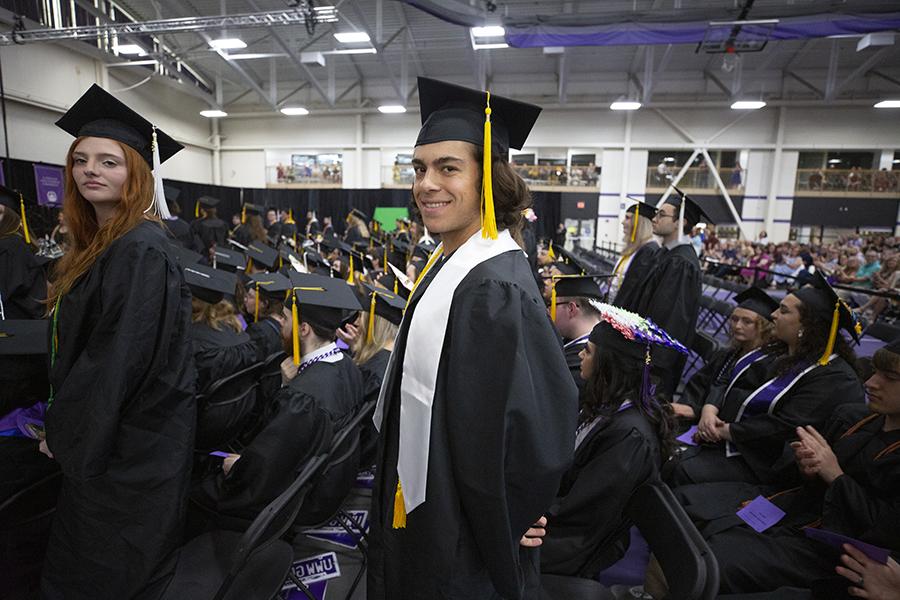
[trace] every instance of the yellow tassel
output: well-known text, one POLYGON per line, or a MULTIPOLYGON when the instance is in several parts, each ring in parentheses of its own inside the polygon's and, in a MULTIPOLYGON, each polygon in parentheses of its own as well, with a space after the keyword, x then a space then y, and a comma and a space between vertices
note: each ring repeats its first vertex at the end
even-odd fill
POLYGON ((552 240, 549 242, 548 255, 550 259, 555 261, 557 258, 556 254, 553 248, 553 244, 552 240))
POLYGON ((347 279, 347 283, 353 285, 354 283, 354 267, 353 256, 351 253, 349 263, 349 274, 347 279))
POLYGON ((820 365, 827 365, 832 354, 837 335, 840 317, 840 300, 835 305, 827 344, 826 345, 824 353, 817 363, 820 365))
POLYGON ((248 272, 252 269, 253 264, 252 262, 252 258, 248 257, 247 266, 246 264, 245 271, 248 272))
POLYGON ((198 199, 196 202, 195 200, 195 218, 199 218, 200 214, 200 204, 198 199))
POLYGON ((490 92, 487 92, 487 96, 485 112, 484 137, 482 197, 483 202, 482 209, 482 238, 497 239, 498 233, 494 207, 492 183, 492 149, 490 92))
POLYGON ((394 280, 393 287, 393 291, 395 295, 398 295, 398 280, 395 275, 394 280))
POLYGON ((258 322, 259 304, 259 298, 260 292, 259 283, 256 284, 255 297, 254 322, 254 323, 258 322))
POLYGON ((384 246, 383 257, 383 264, 381 265, 382 269, 382 270, 387 271, 388 269, 388 246, 386 245, 384 246))
POLYGON ((635 206, 635 210, 632 216, 633 222, 632 226, 631 239, 631 243, 635 242, 638 225, 638 220, 639 216, 637 206, 635 206))
POLYGON ((292 315, 292 339, 293 361, 296 366, 299 366, 301 357, 300 353, 299 332, 299 317, 298 313, 296 293, 294 295, 291 311, 292 315))
POLYGON ((20 208, 24 237, 27 244, 31 244, 31 238, 27 222, 23 195, 20 192, 19 196, 20 200, 20 208))
POLYGON ((558 280, 552 278, 551 283, 551 290, 550 311, 550 315, 551 319, 555 324, 557 311, 556 309, 557 295, 556 284, 558 280))
POLYGON ((395 529, 404 528, 406 527, 406 514, 401 484, 398 479, 397 489, 395 493, 393 517, 392 527, 395 529))
POLYGON ((376 301, 376 292, 372 292, 371 295, 370 307, 367 326, 366 343, 370 343, 373 341, 375 321, 376 301))
POLYGON ((242 205, 241 216, 241 223, 244 224, 246 223, 246 205, 244 205, 243 207, 242 205))
POLYGON ((293 218, 292 208, 289 208, 288 213, 288 217, 286 222, 290 224, 294 224, 295 222, 293 218))

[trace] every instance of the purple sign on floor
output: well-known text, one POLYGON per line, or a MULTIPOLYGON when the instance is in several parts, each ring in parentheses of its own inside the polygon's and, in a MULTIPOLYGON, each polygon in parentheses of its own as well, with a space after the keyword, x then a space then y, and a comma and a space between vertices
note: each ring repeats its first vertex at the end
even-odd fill
POLYGON ((34 169, 35 182, 37 195, 37 201, 40 206, 51 207, 61 207, 63 203, 63 168, 54 166, 35 164, 34 169))
MULTIPOLYGON (((340 577, 341 573, 336 553, 332 552, 312 556, 295 561, 291 567, 295 576, 303 582, 317 600, 324 600, 326 594, 328 580, 340 577)), ((293 583, 288 582, 281 590, 280 598, 287 600, 305 600, 309 597, 299 590, 293 583)))

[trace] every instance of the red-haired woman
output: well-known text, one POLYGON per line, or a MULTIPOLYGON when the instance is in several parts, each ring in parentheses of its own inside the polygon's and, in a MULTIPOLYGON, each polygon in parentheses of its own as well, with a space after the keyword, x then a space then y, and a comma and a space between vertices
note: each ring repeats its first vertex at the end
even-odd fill
POLYGON ((168 216, 159 178, 155 182, 150 165, 177 152, 181 146, 99 87, 93 86, 56 125, 77 137, 66 155, 64 208, 72 244, 57 269, 50 291, 51 329, 51 390, 42 450, 59 462, 64 477, 43 571, 41 598, 56 599, 159 598, 174 570, 174 552, 180 544, 190 473, 196 415, 194 400, 195 374, 190 345, 191 298, 158 215, 168 216))

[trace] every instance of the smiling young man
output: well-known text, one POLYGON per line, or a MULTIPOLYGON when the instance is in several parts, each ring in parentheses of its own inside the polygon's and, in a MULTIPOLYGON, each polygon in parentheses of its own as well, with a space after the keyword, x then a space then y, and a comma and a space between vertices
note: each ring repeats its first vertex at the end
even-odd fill
POLYGON ((528 586, 537 574, 534 551, 519 542, 552 502, 562 474, 573 454, 578 394, 525 256, 515 240, 530 199, 525 184, 507 164, 508 148, 522 146, 540 111, 538 107, 419 77, 419 93, 423 123, 415 148, 413 197, 429 232, 441 235, 442 245, 432 254, 411 295, 385 378, 374 420, 381 433, 372 514, 373 551, 369 569, 369 599, 522 598, 536 591, 528 586))

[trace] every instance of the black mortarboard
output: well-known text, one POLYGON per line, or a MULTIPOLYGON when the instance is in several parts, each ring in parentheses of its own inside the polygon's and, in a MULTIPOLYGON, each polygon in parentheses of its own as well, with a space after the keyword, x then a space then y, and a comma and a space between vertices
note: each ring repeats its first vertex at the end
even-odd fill
MULTIPOLYGON (((487 100, 487 92, 419 76, 418 87, 422 126, 415 145, 419 146, 444 141, 463 141, 482 146, 484 142, 485 111, 487 100)), ((505 156, 509 148, 521 149, 542 110, 538 106, 498 96, 492 94, 490 98, 492 133, 492 145, 499 154, 505 156)))
POLYGON ((387 272, 376 282, 381 286, 398 295, 405 300, 409 298, 410 290, 403 285, 393 273, 387 272))
POLYGON ((645 358, 647 347, 646 343, 641 341, 631 340, 627 338, 617 330, 607 321, 601 321, 594 327, 589 336, 589 341, 604 350, 636 361, 643 362, 645 358))
POLYGON ((202 259, 202 255, 190 249, 184 247, 177 243, 172 242, 170 245, 171 250, 179 264, 183 267, 199 263, 202 259))
POLYGON ((164 189, 165 197, 167 202, 173 202, 177 201, 181 193, 180 189, 173 186, 164 185, 164 189))
POLYGON ((684 217, 689 227, 693 227, 698 223, 703 222, 709 224, 715 224, 700 206, 693 200, 672 184, 671 186, 677 193, 677 195, 673 194, 668 197, 665 203, 674 206, 679 212, 675 214, 677 219, 681 209, 682 203, 684 204, 684 217))
POLYGON ((183 267, 185 281, 189 287, 193 296, 208 303, 215 304, 222 300, 225 295, 234 295, 238 277, 232 273, 196 264, 183 267))
POLYGON ((609 277, 601 275, 565 275, 561 276, 552 276, 555 284, 556 295, 564 297, 578 297, 593 298, 599 300, 603 300, 603 295, 596 280, 599 277, 609 277))
MULTIPOLYGON (((55 124, 75 137, 98 137, 112 139, 123 143, 137 151, 152 168, 153 163, 151 146, 154 128, 150 122, 94 83, 55 124)), ((157 143, 160 163, 164 162, 184 147, 158 128, 156 130, 157 143)))
POLYGON ((222 248, 217 246, 214 251, 215 264, 216 268, 222 269, 232 272, 239 268, 242 269, 246 266, 247 259, 245 254, 237 250, 222 248))
MULTIPOLYGON (((816 271, 811 282, 792 294, 801 301, 806 309, 813 315, 814 319, 822 323, 826 327, 845 329, 858 344, 861 327, 850 308, 840 298, 820 272, 816 271), (834 327, 834 319, 837 319, 837 328, 834 327)), ((833 349, 834 337, 830 336, 825 352, 819 362, 826 361, 833 349)))
POLYGON ((214 208, 220 203, 219 199, 208 196, 201 196, 197 201, 199 205, 205 208, 214 208))
POLYGON ((20 211, 21 206, 19 193, 16 190, 0 185, 0 204, 17 213, 20 211))
POLYGON ((771 321, 773 312, 779 307, 779 302, 774 299, 761 289, 757 287, 750 287, 733 297, 736 303, 738 308, 749 310, 771 321))
POLYGON ((324 258, 317 252, 310 248, 304 249, 307 265, 316 264, 325 267, 329 267, 328 261, 324 258))
POLYGON ((636 209, 639 215, 652 220, 658 211, 658 209, 654 206, 645 202, 637 201, 626 209, 626 213, 633 213, 636 209))
POLYGON ((369 215, 357 208, 353 208, 350 212, 348 216, 351 215, 355 216, 361 219, 363 222, 368 223, 370 219, 369 215))
MULTIPOLYGON (((375 297, 375 314, 384 318, 394 324, 399 326, 402 320, 404 310, 406 306, 406 300, 399 295, 395 294, 380 287, 367 284, 365 285, 370 297, 375 297)), ((371 303, 364 308, 369 311, 371 310, 371 303)))
POLYGON ((413 256, 419 256, 427 260, 428 260, 435 249, 437 245, 432 242, 424 241, 417 244, 413 252, 413 256))
POLYGON ((0 355, 41 355, 48 353, 48 320, 8 320, 0 320, 0 355))
POLYGON ((270 246, 261 242, 255 240, 248 244, 247 258, 256 262, 267 268, 273 268, 278 258, 278 252, 270 246))
POLYGON ((280 273, 257 273, 248 276, 247 287, 252 287, 260 291, 266 295, 279 300, 284 300, 286 293, 292 288, 291 279, 280 273))
POLYGON ((344 242, 334 237, 324 237, 320 244, 330 250, 334 250, 336 249, 348 254, 352 251, 352 247, 344 242))
POLYGON ((553 262, 552 266, 559 270, 563 275, 579 275, 583 272, 580 267, 573 263, 569 263, 561 261, 553 262))
POLYGON ((299 365, 300 355, 298 336, 300 321, 309 322, 329 330, 337 330, 348 311, 358 311, 363 309, 352 289, 341 279, 312 274, 304 274, 292 272, 290 278, 292 286, 290 295, 285 304, 292 312, 293 350, 294 363, 299 365))
POLYGON ((247 214, 252 214, 261 215, 265 212, 265 208, 262 206, 250 203, 243 203, 242 210, 247 214))

